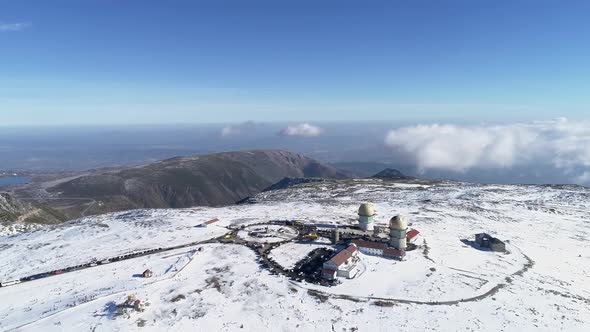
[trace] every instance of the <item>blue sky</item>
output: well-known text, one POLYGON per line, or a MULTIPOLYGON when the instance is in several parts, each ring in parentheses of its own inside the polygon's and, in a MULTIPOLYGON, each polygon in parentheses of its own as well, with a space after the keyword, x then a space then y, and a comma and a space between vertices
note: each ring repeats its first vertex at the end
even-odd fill
POLYGON ((590 2, 580 1, 403 1, 372 2, 362 1, 153 1, 81 0, 59 1, 0 0, 0 125, 203 123, 253 121, 354 121, 359 120, 432 122, 437 121, 519 121, 560 117, 587 119, 590 101, 590 2))

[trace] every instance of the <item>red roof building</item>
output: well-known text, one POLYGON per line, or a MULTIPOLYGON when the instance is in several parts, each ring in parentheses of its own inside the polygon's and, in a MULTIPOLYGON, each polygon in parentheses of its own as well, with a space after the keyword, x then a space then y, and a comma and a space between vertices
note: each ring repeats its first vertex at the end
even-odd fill
POLYGON ((336 275, 342 277, 351 278, 355 276, 358 271, 356 264, 358 249, 355 244, 350 244, 347 248, 342 250, 330 259, 323 264, 322 277, 326 279, 334 279, 336 275))
POLYGON ((381 242, 368 241, 360 239, 356 239, 351 242, 358 246, 360 251, 366 254, 373 255, 381 256, 399 259, 403 258, 405 255, 405 250, 400 250, 390 247, 387 243, 381 242))
POLYGON ((421 233, 419 231, 415 229, 412 229, 408 231, 406 235, 406 238, 408 242, 412 242, 416 240, 417 236, 421 233))
POLYGON ((353 243, 351 243, 345 250, 351 253, 351 255, 355 256, 358 249, 357 245, 353 243))
POLYGON ((359 248, 363 248, 376 249, 383 250, 388 247, 386 243, 380 242, 368 241, 360 239, 355 239, 351 241, 354 244, 359 248))
POLYGON ((396 258, 401 258, 405 256, 405 250, 400 250, 393 248, 385 248, 383 252, 383 256, 387 257, 396 258))
POLYGON ((357 254, 357 247, 354 243, 349 245, 346 249, 342 250, 329 260, 329 262, 334 265, 333 266, 337 268, 344 264, 351 258, 357 254))
POLYGON ((197 226, 201 227, 206 227, 211 224, 215 223, 219 221, 219 219, 215 218, 216 219, 212 219, 202 223, 197 226))
POLYGON ((331 258, 329 262, 330 262, 337 267, 341 266, 342 265, 348 260, 352 257, 352 255, 349 251, 345 250, 342 250, 333 257, 331 258))

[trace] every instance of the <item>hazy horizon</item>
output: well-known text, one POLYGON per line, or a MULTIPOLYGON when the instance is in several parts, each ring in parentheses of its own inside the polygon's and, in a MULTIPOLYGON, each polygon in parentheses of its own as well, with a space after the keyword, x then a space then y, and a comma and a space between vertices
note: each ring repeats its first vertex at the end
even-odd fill
POLYGON ((356 163, 360 165, 340 165, 355 171, 358 176, 368 176, 385 167, 396 168, 409 175, 431 178, 440 178, 489 183, 567 183, 588 185, 586 159, 588 150, 587 135, 590 131, 590 124, 564 119, 525 123, 481 124, 446 124, 426 123, 418 124, 377 122, 303 123, 279 123, 247 122, 230 124, 200 125, 103 126, 81 127, 68 126, 39 128, 32 133, 15 128, 0 133, 0 149, 5 156, 0 162, 0 170, 39 171, 76 171, 107 167, 116 167, 142 164, 177 156, 252 149, 283 149, 303 154, 329 164, 356 163))

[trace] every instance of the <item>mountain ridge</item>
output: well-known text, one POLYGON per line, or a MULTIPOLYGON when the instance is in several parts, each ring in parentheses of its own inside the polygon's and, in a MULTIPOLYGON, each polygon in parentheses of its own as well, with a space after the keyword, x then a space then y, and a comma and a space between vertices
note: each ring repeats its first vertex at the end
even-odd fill
POLYGON ((141 208, 182 208, 196 206, 219 206, 233 204, 245 198, 256 194, 285 178, 347 178, 346 174, 316 160, 294 153, 282 150, 250 150, 246 151, 224 152, 204 155, 182 156, 167 159, 141 166, 131 167, 112 171, 98 172, 80 176, 48 187, 47 191, 56 197, 94 200, 98 203, 88 208, 88 214, 94 214, 141 208))
POLYGON ((0 223, 11 223, 16 221, 26 223, 59 223, 65 221, 65 217, 57 211, 43 204, 34 204, 21 200, 6 192, 0 192, 0 223))

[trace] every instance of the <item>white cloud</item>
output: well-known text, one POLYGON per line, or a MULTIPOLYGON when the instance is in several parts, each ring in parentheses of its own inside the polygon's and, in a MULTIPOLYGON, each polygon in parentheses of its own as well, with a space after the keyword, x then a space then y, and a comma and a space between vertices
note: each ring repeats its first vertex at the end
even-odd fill
POLYGON ((416 165, 420 171, 433 169, 463 172, 473 168, 510 168, 515 166, 543 164, 555 167, 578 181, 590 178, 590 122, 571 122, 563 118, 550 121, 540 121, 529 123, 519 123, 504 125, 481 126, 431 125, 420 125, 400 128, 391 130, 384 141, 390 146, 410 154, 415 160, 416 165))
POLYGON ((247 121, 242 123, 225 126, 226 127, 222 128, 221 133, 220 133, 222 137, 228 137, 235 136, 248 133, 253 131, 257 129, 257 128, 262 125, 253 121, 247 121))
POLYGON ((31 25, 32 24, 24 22, 10 23, 4 23, 0 22, 0 32, 11 32, 20 31, 30 27, 31 25))
POLYGON ((315 126, 308 123, 300 123, 302 124, 292 125, 287 127, 283 129, 279 132, 279 135, 284 136, 290 136, 311 137, 315 137, 321 135, 323 131, 320 127, 315 126))

